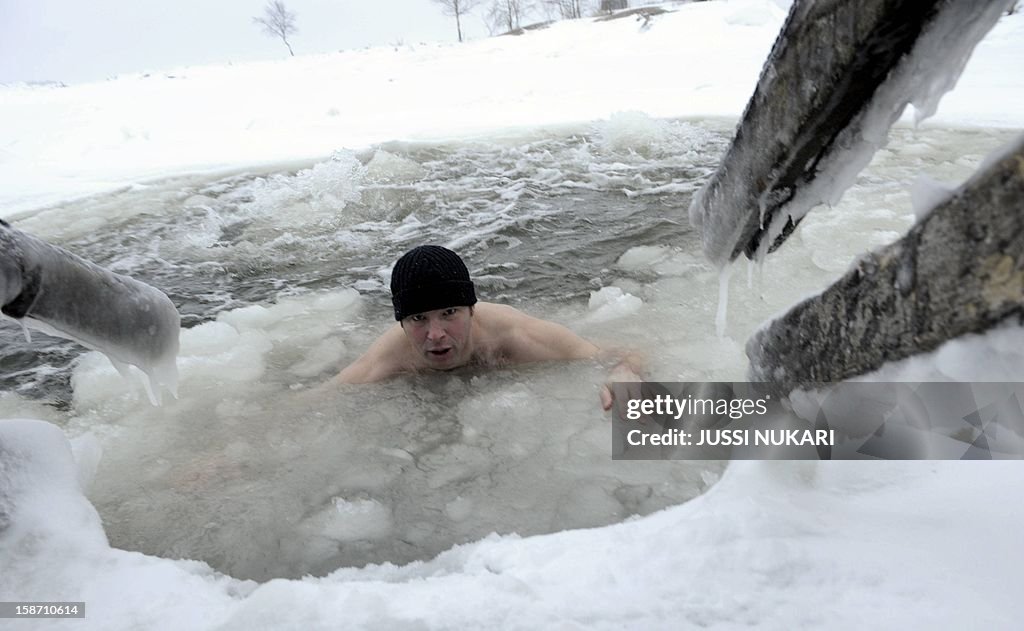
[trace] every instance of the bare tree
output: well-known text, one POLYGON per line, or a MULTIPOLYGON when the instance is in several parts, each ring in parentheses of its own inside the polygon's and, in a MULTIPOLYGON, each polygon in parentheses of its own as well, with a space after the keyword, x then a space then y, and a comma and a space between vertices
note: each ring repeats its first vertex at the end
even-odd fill
POLYGON ((253 22, 262 26, 265 34, 274 37, 280 37, 288 49, 290 55, 295 56, 287 37, 297 32, 295 22, 296 14, 288 10, 282 0, 269 0, 264 8, 264 16, 253 17, 253 22))
POLYGON ((442 6, 442 10, 446 15, 455 17, 457 25, 459 43, 463 41, 463 36, 461 28, 461 18, 476 6, 480 0, 432 0, 436 3, 442 6))
POLYGON ((600 5, 599 10, 603 13, 612 13, 612 12, 629 8, 629 0, 600 0, 600 5))
POLYGON ((589 4, 586 0, 543 0, 545 7, 556 9, 563 19, 573 19, 582 18, 589 4))
POLYGON ((532 8, 530 0, 493 0, 486 17, 486 21, 492 34, 503 32, 511 32, 520 28, 522 16, 532 8))

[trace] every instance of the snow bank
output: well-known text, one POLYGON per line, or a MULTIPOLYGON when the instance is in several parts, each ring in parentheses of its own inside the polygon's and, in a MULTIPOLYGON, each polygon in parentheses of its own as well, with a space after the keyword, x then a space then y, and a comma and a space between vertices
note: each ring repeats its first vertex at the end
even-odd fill
MULTIPOLYGON (((1016 530, 1004 526, 1024 519, 1017 492, 1024 482, 1024 469, 1012 463, 734 463, 713 490, 698 499, 640 520, 599 529, 571 531, 527 539, 497 536, 451 550, 426 563, 338 570, 322 580, 276 580, 260 585, 215 574, 202 563, 153 558, 108 548, 96 515, 79 492, 68 446, 58 429, 42 421, 0 421, 0 496, 7 520, 0 533, 0 551, 6 562, 0 581, 0 597, 5 599, 86 601, 86 620, 75 622, 75 628, 102 629, 308 629, 408 627, 441 628, 678 628, 687 626, 857 629, 866 627, 1012 629, 1024 614, 1017 577, 1024 555, 1016 530)), ((353 510, 373 516, 373 507, 348 506, 353 510)))

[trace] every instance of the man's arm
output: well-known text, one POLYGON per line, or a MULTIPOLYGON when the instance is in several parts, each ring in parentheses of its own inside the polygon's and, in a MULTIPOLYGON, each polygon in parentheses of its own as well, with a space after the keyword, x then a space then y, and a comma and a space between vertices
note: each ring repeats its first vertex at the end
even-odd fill
POLYGON ((600 395, 602 409, 609 410, 615 404, 614 395, 610 386, 611 382, 632 382, 637 384, 636 389, 631 386, 627 389, 633 396, 633 390, 639 391, 644 362, 643 358, 635 352, 619 353, 604 350, 565 327, 559 324, 539 319, 518 312, 516 324, 513 328, 515 355, 513 359, 524 362, 554 360, 588 359, 612 357, 619 360, 611 371, 607 381, 602 387, 600 395))
POLYGON ((375 341, 366 352, 341 371, 335 378, 339 383, 353 384, 370 383, 386 379, 401 372, 401 364, 399 360, 405 339, 400 326, 396 324, 390 328, 375 341))
POLYGON ((516 362, 525 362, 584 359, 597 357, 602 352, 597 346, 562 325, 517 312, 514 325, 510 329, 511 342, 509 350, 510 359, 516 362))

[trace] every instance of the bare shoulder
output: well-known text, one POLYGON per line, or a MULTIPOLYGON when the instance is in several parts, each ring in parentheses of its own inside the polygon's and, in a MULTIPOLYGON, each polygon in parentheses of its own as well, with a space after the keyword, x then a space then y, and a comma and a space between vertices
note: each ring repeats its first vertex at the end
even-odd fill
POLYGON ((482 326, 489 338, 495 340, 504 355, 513 362, 523 362, 591 358, 599 353, 598 347, 578 335, 563 325, 529 315, 511 306, 488 303, 477 303, 476 312, 482 326))
POLYGON ((406 342, 399 324, 395 324, 379 337, 364 354, 350 364, 339 373, 336 378, 340 383, 369 383, 386 379, 402 372, 407 362, 406 354, 406 342))
POLYGON ((538 320, 513 307, 501 304, 485 302, 478 302, 474 307, 474 315, 481 318, 488 325, 505 326, 530 320, 538 320))

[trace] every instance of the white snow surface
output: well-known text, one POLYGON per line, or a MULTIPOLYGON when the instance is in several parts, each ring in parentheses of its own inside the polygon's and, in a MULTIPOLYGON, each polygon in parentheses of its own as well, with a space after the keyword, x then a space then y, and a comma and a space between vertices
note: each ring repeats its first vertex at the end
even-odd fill
MULTIPOLYGON (((631 18, 594 23, 589 20, 564 21, 519 37, 496 37, 462 45, 442 44, 377 48, 256 63, 179 68, 162 73, 63 87, 0 86, 0 208, 10 221, 20 212, 67 198, 120 188, 150 179, 188 172, 212 172, 264 164, 326 157, 340 148, 357 148, 384 141, 464 138, 504 131, 591 121, 634 109, 654 117, 739 116, 753 90, 764 61, 786 14, 776 3, 764 0, 733 0, 674 6, 675 12, 656 18, 647 30, 631 18)), ((1003 18, 978 47, 954 91, 945 97, 932 123, 1024 128, 1024 111, 1012 104, 1024 102, 1024 76, 1009 70, 1017 65, 1024 25, 1018 15, 1003 18)))
MULTIPOLYGON (((1 420, 0 425, 0 601, 35 600, 86 601, 85 621, 36 620, 33 629, 610 628, 1018 628, 1024 614, 1021 587, 1024 466, 1010 462, 733 462, 709 492, 687 503, 617 525, 524 538, 497 535, 452 549, 427 562, 340 569, 323 578, 254 583, 218 574, 201 562, 158 558, 110 548, 96 511, 81 493, 100 457, 95 446, 79 440, 72 451, 61 430, 40 420, 1 420)), ((233 66, 211 66, 67 87, 0 86, 0 214, 11 220, 59 200, 137 185, 151 178, 316 158, 390 139, 440 140, 608 118, 619 112, 638 111, 656 118, 740 115, 785 14, 775 1, 736 0, 679 5, 644 29, 634 20, 562 22, 540 31, 465 44, 374 49, 233 66)), ((1024 73, 1014 72, 1024 55, 1024 16, 1004 16, 977 48, 955 90, 945 97, 929 125, 1024 128, 1024 73)), ((1024 361, 1019 327, 954 342, 902 366, 889 366, 877 378, 897 381, 905 369, 910 378, 1019 379, 1024 361)), ((336 507, 361 519, 344 525, 334 513, 318 516, 337 537, 388 525, 375 505, 355 502, 336 507)), ((194 358, 185 371, 199 381, 218 350, 205 344, 198 329, 182 342, 194 358)), ((112 399, 93 394, 113 388, 86 365, 79 373, 97 383, 75 383, 76 408, 112 399)), ((262 317, 258 308, 233 315, 249 346, 256 372, 264 339, 244 327, 262 317)), ((619 265, 655 265, 662 253, 638 250, 619 265)), ((601 295, 595 309, 621 301, 621 292, 601 295)))

